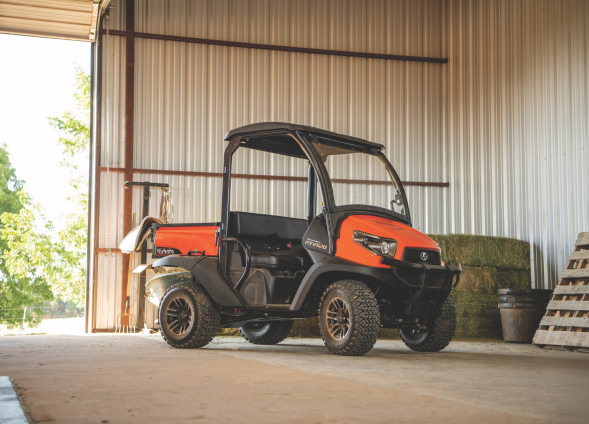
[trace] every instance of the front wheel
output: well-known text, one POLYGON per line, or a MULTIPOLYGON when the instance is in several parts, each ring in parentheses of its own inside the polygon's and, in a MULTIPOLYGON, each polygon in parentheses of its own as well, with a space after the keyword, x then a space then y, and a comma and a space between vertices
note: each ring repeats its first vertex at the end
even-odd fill
POLYGON ((380 314, 376 298, 372 291, 362 282, 349 280, 342 280, 334 283, 327 287, 320 302, 319 319, 320 328, 323 340, 328 349, 336 355, 357 356, 362 355, 370 351, 376 342, 380 326, 380 314))
POLYGON ((278 321, 270 323, 248 323, 239 328, 239 333, 243 336, 245 340, 253 344, 270 345, 277 344, 287 338, 294 324, 294 321, 278 321))
POLYGON ((400 332, 402 339, 406 346, 415 351, 424 352, 437 352, 447 347, 453 338, 456 327, 456 311, 452 299, 448 296, 442 308, 442 312, 440 316, 430 319, 426 329, 401 329, 400 332))
POLYGON ((160 332, 165 341, 171 346, 177 348, 200 348, 211 342, 220 324, 220 313, 218 307, 210 298, 201 285, 195 282, 181 282, 170 287, 161 299, 159 307, 159 320, 160 332))

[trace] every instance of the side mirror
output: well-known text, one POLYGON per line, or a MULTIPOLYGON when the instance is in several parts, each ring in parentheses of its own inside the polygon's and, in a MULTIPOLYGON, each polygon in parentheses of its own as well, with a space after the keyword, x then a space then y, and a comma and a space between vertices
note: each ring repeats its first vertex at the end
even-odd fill
POLYGON ((393 200, 390 202, 391 208, 392 209, 394 210, 395 206, 403 206, 403 203, 401 197, 400 199, 400 195, 396 195, 394 200, 393 200))

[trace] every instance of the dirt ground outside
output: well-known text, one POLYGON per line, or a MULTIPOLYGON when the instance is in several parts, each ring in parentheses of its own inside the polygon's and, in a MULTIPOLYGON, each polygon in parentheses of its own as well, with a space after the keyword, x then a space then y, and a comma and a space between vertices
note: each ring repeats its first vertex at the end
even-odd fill
POLYGON ((187 350, 172 349, 157 335, 41 335, 0 337, 0 375, 11 376, 27 413, 34 423, 139 423, 204 422, 306 423, 359 422, 439 422, 468 423, 587 422, 585 403, 589 377, 589 354, 541 350, 532 346, 482 342, 455 342, 438 354, 412 352, 398 340, 381 340, 369 354, 361 357, 340 357, 331 355, 318 339, 288 339, 276 346, 253 346, 236 337, 218 337, 205 349, 187 350))

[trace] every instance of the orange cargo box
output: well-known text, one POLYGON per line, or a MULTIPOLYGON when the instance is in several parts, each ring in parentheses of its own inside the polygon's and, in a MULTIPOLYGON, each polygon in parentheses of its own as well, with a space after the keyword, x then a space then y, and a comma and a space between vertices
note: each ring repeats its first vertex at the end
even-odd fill
POLYGON ((218 247, 216 241, 216 232, 218 228, 218 223, 208 223, 206 224, 156 224, 154 242, 153 257, 161 257, 174 254, 216 256, 218 253, 218 247))

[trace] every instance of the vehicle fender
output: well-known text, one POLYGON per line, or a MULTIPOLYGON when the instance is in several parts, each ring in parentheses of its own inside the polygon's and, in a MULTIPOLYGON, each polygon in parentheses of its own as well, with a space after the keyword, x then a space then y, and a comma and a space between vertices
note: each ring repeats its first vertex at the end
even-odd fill
POLYGON ((323 274, 332 272, 336 272, 344 274, 350 274, 363 275, 373 280, 378 280, 390 285, 395 285, 395 281, 390 274, 390 270, 383 268, 376 268, 352 263, 332 257, 329 257, 324 260, 315 263, 309 270, 299 287, 291 305, 290 310, 295 311, 301 309, 309 292, 318 278, 323 274))
POLYGON ((171 255, 157 260, 152 264, 152 268, 163 266, 168 267, 178 267, 186 269, 187 271, 191 271, 194 266, 206 258, 205 256, 187 256, 175 255, 171 255))
POLYGON ((220 306, 243 306, 233 291, 229 284, 221 274, 219 270, 217 257, 197 256, 189 256, 171 255, 158 260, 152 264, 152 268, 161 266, 174 267, 180 267, 185 269, 191 273, 205 289, 211 298, 220 306))
POLYGON ((197 279, 216 303, 221 306, 243 306, 226 280, 221 274, 219 270, 218 261, 218 257, 206 257, 192 268, 191 272, 197 279))
POLYGON ((192 281, 192 274, 188 271, 179 272, 157 275, 147 283, 145 288, 146 294, 149 294, 149 301, 153 304, 158 307, 163 296, 168 289, 174 285, 179 283, 192 281))

